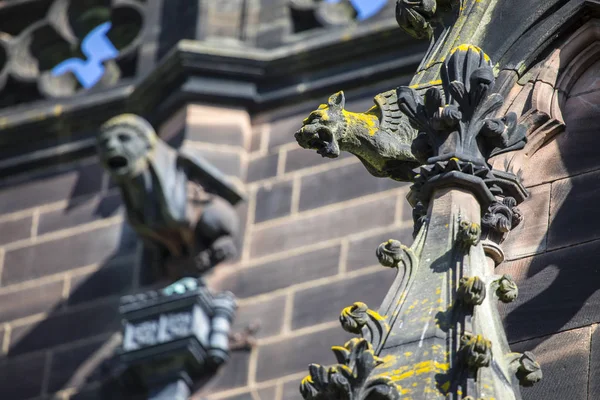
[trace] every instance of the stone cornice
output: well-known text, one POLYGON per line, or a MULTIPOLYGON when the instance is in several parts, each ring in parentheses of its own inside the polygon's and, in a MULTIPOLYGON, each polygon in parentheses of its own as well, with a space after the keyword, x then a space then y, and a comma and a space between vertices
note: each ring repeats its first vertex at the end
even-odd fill
POLYGON ((85 93, 60 100, 49 100, 0 110, 0 177, 55 162, 68 160, 92 154, 93 149, 85 144, 93 135, 93 130, 102 122, 114 115, 125 112, 133 112, 147 116, 156 124, 168 117, 170 112, 187 102, 210 102, 214 104, 245 106, 252 113, 290 104, 323 94, 335 87, 352 88, 415 72, 428 43, 416 43, 398 29, 394 21, 381 21, 369 24, 352 26, 330 31, 326 37, 314 37, 305 41, 270 50, 238 47, 225 47, 217 42, 198 42, 183 40, 149 73, 134 81, 125 81, 121 85, 94 93, 93 89, 85 93))

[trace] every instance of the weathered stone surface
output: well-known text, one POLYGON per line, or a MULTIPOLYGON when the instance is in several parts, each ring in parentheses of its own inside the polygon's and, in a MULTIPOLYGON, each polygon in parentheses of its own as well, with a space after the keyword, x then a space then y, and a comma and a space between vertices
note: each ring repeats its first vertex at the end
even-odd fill
POLYGON ((524 221, 510 232, 507 239, 502 245, 507 260, 543 252, 546 248, 546 238, 548 227, 550 200, 550 184, 540 186, 529 189, 530 197, 518 207, 524 216, 524 221))
POLYGON ((542 148, 530 159, 523 164, 523 179, 525 185, 530 186, 563 178, 598 169, 597 149, 600 145, 600 140, 595 133, 597 131, 600 112, 600 90, 590 93, 570 98, 562 112, 566 123, 566 131, 556 136, 556 138, 542 148))
POLYGON ((589 389, 589 399, 600 398, 600 377, 595 371, 599 371, 600 365, 600 330, 598 329, 598 325, 591 327, 592 331, 591 340, 591 350, 589 370, 591 372, 589 375, 589 381, 588 385, 589 389))
POLYGON ((241 164, 241 157, 240 153, 233 151, 226 151, 222 150, 216 151, 212 149, 199 148, 190 146, 186 146, 186 150, 199 155, 205 159, 222 173, 229 176, 240 177, 242 173, 241 164))
POLYGON ((73 268, 99 263, 107 262, 112 258, 119 255, 131 254, 135 249, 137 237, 125 223, 118 223, 109 226, 75 234, 67 237, 39 243, 7 252, 5 256, 5 264, 2 274, 2 285, 20 282, 55 273, 66 271, 73 268))
POLYGON ((553 183, 550 216, 550 223, 548 235, 548 249, 554 249, 600 238, 600 208, 596 207, 600 199, 600 172, 592 172, 553 183), (580 223, 586 221, 588 223, 580 223))
POLYGON ((11 342, 9 348, 9 355, 16 355, 68 343, 88 337, 111 332, 116 332, 120 327, 120 318, 118 312, 118 304, 113 301, 74 311, 61 313, 51 316, 40 322, 13 328, 11 336, 11 342))
POLYGON ((600 61, 597 61, 589 67, 583 74, 578 77, 577 82, 573 86, 570 91, 569 96, 576 96, 600 90, 600 78, 598 77, 598 73, 600 70, 600 61))
POLYGON ((6 358, 0 361, 0 398, 4 399, 19 400, 28 399, 36 396, 40 394, 42 386, 42 382, 47 354, 37 354, 29 357, 24 357, 13 360, 6 358))
POLYGON ((244 147, 244 132, 243 127, 235 123, 225 123, 221 124, 211 123, 201 123, 197 124, 188 124, 185 134, 187 140, 208 143, 244 147))
POLYGON ((287 116, 275 119, 270 123, 269 142, 269 148, 273 148, 282 145, 295 142, 294 133, 301 128, 302 122, 307 115, 306 111, 310 110, 311 105, 305 103, 302 107, 298 107, 297 113, 287 116))
POLYGON ((395 277, 396 270, 383 268, 379 272, 340 281, 330 284, 317 286, 297 292, 294 297, 294 304, 292 322, 292 329, 298 329, 321 323, 337 321, 343 308, 347 307, 358 301, 366 303, 370 308, 376 310, 385 296, 395 277))
POLYGON ((376 255, 376 248, 382 243, 390 239, 395 239, 408 246, 413 242, 412 233, 413 229, 412 222, 406 221, 404 228, 392 228, 384 233, 371 236, 350 241, 349 243, 347 259, 347 270, 352 271, 371 266, 379 265, 376 255))
POLYGON ((248 167, 246 179, 248 183, 257 181, 268 178, 273 177, 277 174, 277 168, 279 156, 279 153, 275 153, 253 159, 248 162, 248 167))
POLYGON ((328 330, 316 332, 296 337, 293 337, 259 347, 258 352, 257 371, 256 380, 260 382, 288 375, 305 371, 308 365, 312 363, 322 364, 326 365, 335 363, 335 358, 330 348, 335 345, 342 345, 353 336, 345 332, 341 328, 337 327, 328 330), (293 353, 293 357, 285 356, 293 353))
POLYGON ((532 387, 521 389, 524 400, 557 399, 582 400, 591 399, 596 397, 588 397, 588 378, 589 374, 590 344, 590 327, 560 333, 511 345, 511 350, 519 352, 532 351, 541 367, 543 375, 542 381, 532 387))
POLYGON ((49 371, 48 392, 53 393, 60 390, 70 388, 81 388, 88 382, 92 382, 101 378, 101 362, 111 357, 114 350, 114 346, 105 346, 106 340, 97 340, 91 343, 84 344, 58 351, 53 354, 52 361, 49 371))
POLYGON ((299 210, 303 211, 359 197, 370 194, 403 187, 407 187, 407 184, 397 182, 390 179, 379 179, 372 177, 361 163, 351 165, 332 169, 319 173, 306 176, 301 179, 301 185, 299 206, 299 210))
POLYGON ((38 235, 39 235, 88 223, 113 216, 123 213, 121 196, 117 193, 104 197, 97 196, 90 198, 85 198, 75 203, 71 204, 65 209, 58 210, 42 213, 39 218, 38 235))
POLYGON ((303 398, 302 397, 299 390, 300 384, 300 382, 294 381, 290 381, 285 383, 283 387, 283 391, 282 400, 300 400, 303 398))
POLYGON ((394 220, 396 197, 387 197, 386 198, 373 200, 366 203, 342 208, 285 222, 260 229, 255 230, 250 246, 251 256, 262 256, 274 252, 285 251, 301 246, 315 244, 326 240, 340 237, 377 227, 383 227, 393 224, 394 220))
POLYGON ((68 300, 68 304, 73 305, 98 299, 104 297, 122 295, 126 293, 132 288, 133 284, 135 266, 136 260, 132 257, 127 257, 126 259, 103 266, 99 269, 93 272, 81 275, 75 276, 71 278, 71 287, 68 300))
POLYGON ((7 244, 19 240, 25 239, 31 237, 31 232, 32 216, 23 217, 6 219, 0 222, 0 245, 7 244))
POLYGON ((222 366, 210 380, 195 396, 204 395, 230 389, 243 387, 248 384, 248 368, 250 355, 250 351, 231 351, 229 361, 222 366))
POLYGON ((253 267, 240 269, 225 277, 217 284, 221 290, 231 290, 237 297, 244 298, 266 293, 292 285, 334 275, 338 272, 340 248, 337 246, 327 248, 306 253, 280 260, 266 263, 253 267))
POLYGON ((291 209, 291 201, 293 181, 292 180, 266 185, 258 189, 256 196, 255 211, 255 222, 258 223, 268 220, 285 216, 289 214, 291 209))
MULTIPOLYGON (((307 151, 301 148, 294 148, 286 152, 285 166, 284 169, 286 173, 293 172, 303 169, 326 164, 333 166, 336 161, 321 156, 315 152, 307 151)), ((353 157, 350 153, 341 153, 337 160, 353 157)))
POLYGON ((74 198, 80 196, 94 193, 100 191, 102 182, 103 173, 101 167, 95 163, 82 166, 76 166, 67 171, 55 172, 43 175, 29 179, 21 183, 12 183, 8 182, 0 187, 0 204, 2 204, 2 213, 9 213, 53 202, 74 198))
POLYGON ((241 305, 237 310, 235 319, 232 328, 233 333, 242 332, 248 327, 254 324, 258 324, 259 329, 254 336, 258 338, 263 338, 278 335, 281 331, 283 323, 286 295, 280 295, 256 302, 241 305))
POLYGON ((581 327, 600 321, 600 295, 596 283, 600 277, 600 269, 598 269, 597 255, 600 250, 600 240, 590 243, 571 247, 560 250, 502 264, 495 271, 500 275, 510 273, 519 287, 519 296, 513 303, 500 305, 500 310, 503 315, 509 341, 520 341, 565 330, 581 327))
POLYGON ((61 303, 64 283, 62 279, 61 280, 45 283, 23 289, 4 291, 0 296, 0 322, 5 322, 38 313, 51 311, 61 303))

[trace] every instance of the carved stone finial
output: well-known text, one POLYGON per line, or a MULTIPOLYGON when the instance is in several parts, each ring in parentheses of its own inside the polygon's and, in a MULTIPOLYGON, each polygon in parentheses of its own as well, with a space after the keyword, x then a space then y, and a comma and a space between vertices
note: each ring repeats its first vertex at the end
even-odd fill
POLYGON ((521 386, 528 387, 532 386, 541 380, 543 376, 542 372, 541 367, 535 360, 533 353, 529 352, 525 352, 519 359, 519 366, 516 373, 517 377, 521 386))
POLYGON ((239 224, 238 218, 232 206, 242 199, 242 195, 209 163, 196 155, 182 151, 176 151, 160 140, 149 123, 138 115, 126 114, 113 118, 101 126, 97 141, 98 154, 102 164, 119 187, 126 209, 129 223, 147 245, 156 249, 168 257, 164 262, 165 269, 173 269, 170 273, 176 277, 193 273, 201 273, 236 254, 235 238, 238 234, 239 224))
POLYGON ((459 224, 459 228, 456 239, 457 246, 464 251, 468 251, 470 247, 474 246, 478 244, 481 236, 481 229, 480 225, 462 220, 459 224))
POLYGON ((479 277, 475 276, 473 277, 465 277, 461 278, 457 292, 460 300, 463 304, 471 306, 481 305, 486 296, 486 285, 479 277))
POLYGON ((431 20, 435 13, 437 8, 436 0, 397 0, 396 9, 396 19, 400 27, 411 36, 417 39, 430 39, 433 35, 433 28, 431 22, 431 20))
POLYGON ((379 245, 376 251, 376 255, 381 265, 387 267, 391 267, 396 268, 399 263, 403 261, 405 256, 405 252, 403 246, 400 241, 395 240, 391 239, 379 245))
POLYGON ((474 335, 466 332, 461 338, 461 349, 466 365, 471 369, 477 369, 490 366, 492 358, 492 353, 491 342, 483 337, 482 335, 474 335))
POLYGON ((517 207, 517 201, 512 197, 508 196, 500 201, 495 201, 489 206, 487 211, 482 217, 482 225, 484 228, 484 235, 491 240, 499 244, 505 240, 509 232, 520 224, 524 219, 523 215, 517 207))
POLYGON ((518 296, 518 287, 510 275, 503 275, 499 280, 495 281, 497 285, 496 293, 499 299, 504 303, 509 303, 514 301, 518 296))

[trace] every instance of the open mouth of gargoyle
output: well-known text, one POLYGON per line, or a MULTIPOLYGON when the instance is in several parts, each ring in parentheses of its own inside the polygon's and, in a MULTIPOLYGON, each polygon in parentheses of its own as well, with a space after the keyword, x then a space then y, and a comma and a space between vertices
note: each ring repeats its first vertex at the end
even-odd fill
POLYGON ((126 157, 119 155, 113 155, 115 156, 111 156, 107 161, 107 164, 109 168, 116 171, 116 170, 120 170, 127 167, 128 165, 128 161, 126 157))

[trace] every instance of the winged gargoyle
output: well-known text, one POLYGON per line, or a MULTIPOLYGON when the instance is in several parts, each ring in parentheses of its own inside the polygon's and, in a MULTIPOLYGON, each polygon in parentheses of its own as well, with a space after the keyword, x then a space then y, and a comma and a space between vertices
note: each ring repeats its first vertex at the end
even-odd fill
POLYGON ((212 165, 197 155, 184 151, 176 151, 160 140, 151 125, 141 117, 131 114, 125 114, 111 119, 101 126, 97 144, 98 154, 102 163, 120 189, 127 213, 128 221, 145 243, 157 249, 165 256, 169 275, 182 275, 181 269, 192 263, 201 273, 221 262, 236 255, 236 238, 239 228, 238 216, 232 206, 244 198, 212 165))
POLYGON ((396 89, 375 96, 375 106, 363 113, 345 111, 345 96, 341 91, 331 96, 326 104, 322 104, 305 119, 302 128, 294 135, 301 147, 316 150, 322 157, 337 158, 342 150, 356 155, 372 175, 378 177, 389 177, 396 180, 405 181, 413 181, 413 169, 421 165, 420 160, 428 156, 420 153, 419 144, 420 140, 416 140, 418 132, 410 126, 408 119, 400 112, 396 89))

